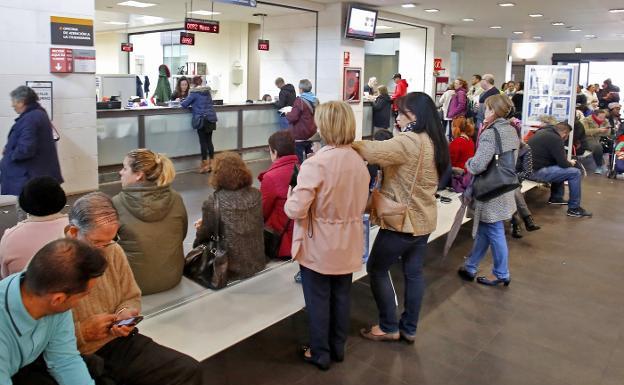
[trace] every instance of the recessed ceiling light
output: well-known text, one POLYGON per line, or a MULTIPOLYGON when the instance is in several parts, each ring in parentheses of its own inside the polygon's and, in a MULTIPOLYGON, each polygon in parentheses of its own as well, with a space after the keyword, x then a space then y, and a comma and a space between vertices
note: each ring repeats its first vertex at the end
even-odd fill
POLYGON ((525 33, 522 31, 514 31, 513 34, 520 35, 525 33))
POLYGON ((376 29, 380 30, 379 29, 385 30, 387 29, 391 29, 394 27, 383 25, 377 25, 376 28, 376 29))
POLYGON ((127 22, 111 21, 105 21, 104 24, 115 25, 125 25, 129 24, 127 22))
POLYGON ((530 17, 534 18, 538 18, 543 17, 543 14, 537 13, 533 13, 535 14, 529 14, 530 17))
POLYGON ((167 20, 165 18, 153 16, 149 16, 145 15, 146 16, 141 16, 136 19, 141 21, 145 24, 151 25, 152 24, 158 24, 163 23, 167 20))
POLYGON ((533 39, 540 40, 543 38, 540 36, 534 36, 533 39))
POLYGON ((592 39, 596 38, 596 35, 590 34, 583 36, 588 39, 592 39))
POLYGON ((581 32, 582 30, 577 28, 573 28, 568 31, 572 32, 581 32))
POLYGON ((515 6, 515 3, 507 2, 503 2, 505 3, 498 3, 499 6, 504 7, 511 7, 515 6))
POLYGON ((464 22, 473 22, 476 20, 473 18, 466 18, 462 19, 464 22))
POLYGON ((402 7, 405 8, 415 8, 416 6, 415 4, 411 3, 406 3, 408 4, 403 4, 402 7))
POLYGON ((624 13, 624 9, 620 8, 621 9, 610 9, 609 12, 612 13, 624 13))
POLYGON ((563 22, 553 22, 552 25, 555 26, 563 26, 566 24, 563 22))
POLYGON ((222 13, 218 12, 208 11, 202 10, 199 10, 195 11, 191 11, 187 13, 192 14, 194 14, 198 15, 207 16, 218 15, 222 13))
POLYGON ((491 26, 488 28, 493 29, 500 29, 503 27, 501 26, 491 26))
POLYGON ((153 3, 149 3, 137 1, 123 1, 125 2, 121 2, 117 3, 117 5, 133 7, 142 8, 150 7, 158 4, 153 3))
POLYGON ((435 13, 440 11, 441 10, 437 9, 431 8, 433 9, 426 9, 423 11, 430 13, 435 13))

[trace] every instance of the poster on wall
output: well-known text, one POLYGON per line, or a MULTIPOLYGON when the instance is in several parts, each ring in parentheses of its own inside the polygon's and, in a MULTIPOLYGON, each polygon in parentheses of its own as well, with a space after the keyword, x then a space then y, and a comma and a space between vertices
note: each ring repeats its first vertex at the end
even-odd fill
POLYGON ((73 49, 73 64, 75 73, 96 73, 96 50, 77 49, 73 49))
MULTIPOLYGON (((530 130, 534 130, 542 125, 540 118, 545 115, 550 115, 560 122, 564 121, 574 127, 576 99, 576 85, 578 81, 578 69, 572 66, 566 65, 557 66, 551 65, 528 65, 525 74, 525 93, 522 118, 523 126, 523 136, 530 130)), ((573 147, 571 142, 573 135, 570 135, 570 142, 568 148, 573 147)))
POLYGON ((93 21, 92 19, 84 19, 64 17, 54 16, 50 16, 51 36, 51 44, 60 45, 89 46, 93 46, 93 36, 94 32, 93 21))
POLYGON ((53 81, 26 81, 26 86, 33 89, 38 96, 40 105, 47 111, 50 120, 53 120, 53 81))
POLYGON ((361 68, 345 67, 344 70, 343 96, 343 100, 349 103, 359 103, 361 100, 361 68))

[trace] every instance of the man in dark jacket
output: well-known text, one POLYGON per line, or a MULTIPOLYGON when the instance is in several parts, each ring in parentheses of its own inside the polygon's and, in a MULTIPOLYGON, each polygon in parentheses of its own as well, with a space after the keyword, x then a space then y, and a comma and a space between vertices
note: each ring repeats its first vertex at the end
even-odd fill
POLYGON ((567 215, 573 217, 591 217, 593 214, 580 207, 581 195, 581 187, 582 175, 580 170, 575 167, 575 161, 568 161, 564 147, 564 142, 572 130, 569 124, 562 122, 554 126, 548 126, 539 130, 529 139, 528 144, 532 150, 533 162, 533 169, 532 180, 551 183, 551 194, 548 203, 554 205, 568 205, 567 215), (569 190, 569 202, 563 199, 565 182, 568 182, 569 190))
MULTIPOLYGON (((287 85, 283 78, 279 77, 275 80, 275 84, 280 90, 278 99, 275 103, 276 108, 279 110, 285 107, 292 107, 296 98, 296 91, 293 85, 289 83, 287 85)), ((279 112, 280 116, 279 122, 280 124, 280 129, 288 129, 288 121, 285 116, 287 112, 279 112)))
POLYGON ((479 132, 485 118, 485 100, 491 96, 500 94, 500 92, 495 86, 495 79, 493 75, 489 74, 484 74, 480 84, 482 89, 485 90, 481 94, 479 98, 479 103, 477 115, 477 124, 475 133, 479 132))
MULTIPOLYGON (((0 186, 2 195, 20 195, 25 184, 32 178, 43 176, 49 176, 63 184, 56 146, 53 137, 53 128, 47 113, 38 102, 38 96, 30 87, 20 86, 10 93, 14 109, 19 115, 9 133, 7 143, 4 148, 0 165, 0 186)), ((18 219, 22 219, 20 215, 21 211, 18 206, 18 219)))

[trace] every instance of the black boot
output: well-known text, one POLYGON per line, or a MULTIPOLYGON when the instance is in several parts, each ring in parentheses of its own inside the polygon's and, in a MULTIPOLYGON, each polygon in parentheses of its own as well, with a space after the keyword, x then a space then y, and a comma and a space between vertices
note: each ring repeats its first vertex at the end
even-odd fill
POLYGON ((511 220, 512 228, 512 237, 518 239, 522 238, 521 230, 520 225, 514 216, 511 220))
POLYGON ((523 218, 525 224, 526 230, 530 232, 539 230, 541 227, 536 224, 535 223, 532 216, 530 215, 523 218))

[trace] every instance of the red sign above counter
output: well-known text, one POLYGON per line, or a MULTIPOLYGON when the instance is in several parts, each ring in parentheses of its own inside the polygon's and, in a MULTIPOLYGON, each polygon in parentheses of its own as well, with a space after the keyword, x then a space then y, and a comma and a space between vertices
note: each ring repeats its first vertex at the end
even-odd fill
POLYGON ((269 51, 269 40, 258 39, 258 50, 263 51, 269 51))
POLYGON ((185 18, 185 30, 190 31, 212 33, 219 33, 219 21, 211 20, 206 20, 191 18, 185 18))
POLYGON ((124 52, 133 52, 133 44, 131 43, 121 43, 121 51, 124 52))
POLYGON ((181 32, 180 35, 180 44, 183 45, 189 45, 194 46, 195 44, 195 34, 191 33, 181 32))
POLYGON ((65 48, 50 48, 50 73, 73 73, 73 50, 65 48))

